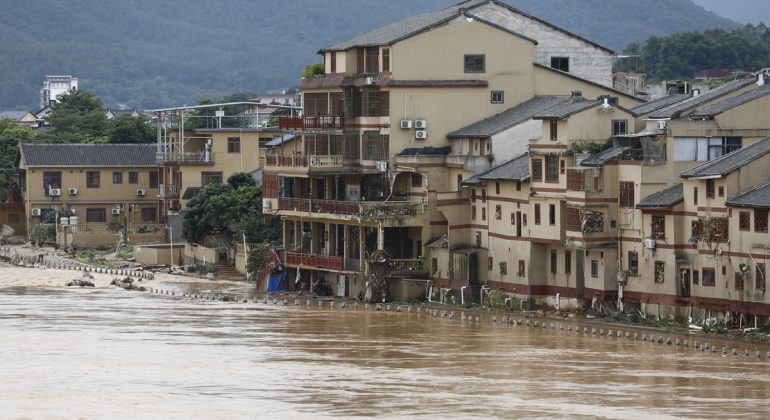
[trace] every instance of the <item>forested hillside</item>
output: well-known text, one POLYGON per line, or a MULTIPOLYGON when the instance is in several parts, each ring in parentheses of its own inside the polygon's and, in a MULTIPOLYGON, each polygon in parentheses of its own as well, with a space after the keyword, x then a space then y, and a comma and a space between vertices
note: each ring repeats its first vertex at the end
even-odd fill
POLYGON ((762 22, 766 24, 770 23, 770 1, 764 0, 693 0, 693 2, 703 7, 720 15, 742 23, 752 23, 756 24, 762 22))
POLYGON ((756 71, 760 69, 770 67, 770 29, 763 24, 756 26, 750 25, 731 31, 713 30, 702 32, 687 32, 661 37, 651 37, 643 45, 631 44, 624 51, 631 53, 637 53, 641 51, 648 77, 655 80, 690 78, 698 71, 712 69, 734 71, 756 71))
MULTIPOLYGON (((0 109, 34 109, 37 105, 40 85, 44 74, 71 74, 80 78, 80 87, 101 97, 106 105, 146 108, 194 102, 201 97, 220 97, 235 91, 258 91, 292 86, 297 82, 302 66, 320 59, 316 54, 319 48, 419 12, 430 11, 453 4, 458 0, 393 0, 384 2, 371 0, 230 0, 222 2, 194 0, 85 0, 74 2, 38 0, 33 2, 5 2, 0 19, 0 109)), ((560 25, 588 38, 618 50, 632 41, 642 41, 651 36, 686 30, 702 30, 715 27, 734 28, 735 24, 706 11, 687 0, 509 0, 510 4, 560 25)))

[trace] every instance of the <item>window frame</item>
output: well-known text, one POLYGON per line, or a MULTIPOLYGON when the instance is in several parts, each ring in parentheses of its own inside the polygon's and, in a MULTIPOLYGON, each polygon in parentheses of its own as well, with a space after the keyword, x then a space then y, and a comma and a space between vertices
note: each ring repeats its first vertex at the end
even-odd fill
POLYGON ((486 73, 486 54, 464 54, 464 73, 486 73))
POLYGON ((623 135, 628 134, 628 120, 627 120, 615 119, 617 120, 612 120, 612 130, 613 136, 623 135))
POLYGON ((490 102, 493 104, 503 104, 505 103, 504 98, 504 91, 497 90, 493 90, 490 94, 490 102))
POLYGON ((551 63, 550 67, 557 70, 569 73, 570 69, 570 63, 569 56, 551 56, 551 63))
POLYGON ((657 284, 663 284, 665 281, 665 261, 657 260, 654 263, 654 282, 657 284))
POLYGON ((590 266, 591 272, 591 277, 594 278, 598 278, 599 266, 598 260, 591 260, 590 266))
POLYGON ((551 251, 550 258, 550 271, 552 274, 556 274, 558 269, 558 253, 556 249, 552 249, 551 251))
POLYGON ((86 208, 86 223, 106 223, 107 215, 106 208, 86 208))
POLYGON ((701 269, 702 273, 702 280, 701 285, 705 287, 715 287, 716 283, 716 273, 715 268, 708 267, 704 267, 701 269))
POLYGON ((751 213, 748 211, 741 211, 740 210, 738 220, 739 218, 739 231, 751 231, 751 213))
POLYGON ((227 137, 227 153, 230 154, 240 154, 242 149, 241 148, 241 139, 238 137, 227 137))
POLYGON ((224 180, 223 177, 223 172, 219 171, 202 171, 201 174, 201 187, 204 187, 208 185, 217 183, 222 184, 224 180))
POLYGON ((565 250, 564 258, 565 264, 564 274, 569 275, 571 274, 572 262, 571 257, 572 259, 572 254, 570 250, 565 250))
POLYGON ((628 262, 627 260, 628 270, 629 274, 638 275, 639 271, 639 256, 638 251, 628 251, 628 262))
POLYGON ((118 171, 114 171, 113 173, 112 171, 112 183, 115 184, 123 184, 123 172, 118 171))
POLYGON ((532 159, 532 182, 543 182, 543 159, 538 158, 536 159, 532 159))
POLYGON ((536 205, 535 203, 533 207, 534 217, 534 221, 535 225, 541 225, 541 206, 538 202, 536 205))
POLYGON ((768 209, 754 209, 754 232, 761 233, 768 233, 768 209))
POLYGON ((128 174, 128 184, 130 185, 134 185, 139 183, 139 172, 135 171, 129 171, 128 174))
POLYGON ((635 185, 633 181, 620 181, 618 193, 619 193, 619 207, 624 208, 635 208, 635 185))
POLYGON ((757 263, 755 266, 755 288, 758 290, 765 290, 766 284, 766 267, 765 263, 757 263))
POLYGON ((100 171, 86 171, 86 188, 100 188, 100 171))

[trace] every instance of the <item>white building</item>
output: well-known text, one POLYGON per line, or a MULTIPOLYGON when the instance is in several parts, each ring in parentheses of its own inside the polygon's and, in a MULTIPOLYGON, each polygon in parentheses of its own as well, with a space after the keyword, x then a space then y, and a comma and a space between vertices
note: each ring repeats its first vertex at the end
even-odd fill
POLYGON ((78 79, 68 75, 45 75, 43 82, 43 87, 41 90, 41 109, 46 107, 56 102, 57 98, 61 95, 66 94, 74 90, 78 90, 78 79))

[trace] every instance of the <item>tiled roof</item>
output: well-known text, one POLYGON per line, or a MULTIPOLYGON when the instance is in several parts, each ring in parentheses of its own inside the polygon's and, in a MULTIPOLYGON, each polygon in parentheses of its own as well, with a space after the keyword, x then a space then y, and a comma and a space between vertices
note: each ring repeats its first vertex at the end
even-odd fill
POLYGON ((653 194, 641 200, 637 206, 639 208, 655 208, 670 207, 684 200, 683 191, 683 184, 681 183, 674 186, 653 194))
POLYGON ((265 146, 270 147, 277 146, 290 141, 296 138, 296 134, 292 133, 287 133, 280 136, 276 137, 269 141, 265 143, 265 146))
POLYGON ((507 29, 504 21, 488 21, 478 16, 474 16, 473 13, 482 13, 496 7, 502 7, 512 12, 536 21, 568 35, 582 40, 598 48, 612 53, 612 50, 588 40, 543 20, 516 9, 503 2, 495 0, 468 0, 453 6, 433 12, 415 15, 394 23, 357 36, 323 49, 320 51, 343 51, 358 47, 388 45, 430 29, 459 16, 463 11, 478 20, 492 25, 526 39, 536 42, 537 41, 507 29))
POLYGON ((445 156, 451 154, 451 146, 439 147, 432 147, 428 147, 416 148, 407 148, 402 151, 398 156, 445 156))
POLYGON ((463 182, 463 184, 470 185, 478 184, 482 181, 511 180, 523 181, 530 178, 529 161, 529 154, 524 154, 481 173, 475 175, 463 182))
POLYGON ((660 110, 687 99, 691 95, 683 94, 673 94, 645 103, 633 108, 630 110, 633 115, 637 117, 643 115, 660 110))
POLYGON ((708 105, 693 112, 690 116, 690 118, 707 118, 715 116, 733 108, 737 107, 770 94, 770 85, 764 85, 764 86, 748 91, 727 99, 708 105))
POLYGON ((735 80, 722 85, 710 91, 677 103, 671 106, 659 110, 653 113, 650 117, 654 119, 663 119, 678 118, 684 112, 695 109, 700 106, 725 95, 729 94, 746 87, 756 82, 756 78, 744 78, 735 80))
POLYGON ((730 206, 739 207, 762 208, 770 208, 770 182, 767 182, 742 193, 732 198, 730 198, 726 201, 726 205, 730 206))
POLYGON ((570 116, 583 111, 600 105, 603 102, 599 100, 587 100, 581 97, 577 98, 570 98, 570 100, 560 103, 555 106, 536 114, 533 118, 540 119, 553 118, 564 119, 570 116))
POLYGON ((712 177, 721 177, 750 163, 770 153, 770 138, 766 138, 757 142, 722 156, 714 160, 705 163, 682 173, 680 177, 687 178, 712 177))
POLYGON ((1 111, 0 114, 0 118, 8 118, 17 121, 25 116, 28 112, 29 111, 1 111))
POLYGON ((613 147, 598 153, 592 155, 588 158, 584 160, 580 164, 581 166, 596 167, 600 167, 619 159, 623 156, 624 153, 628 151, 631 147, 613 147))
POLYGON ((20 144, 20 154, 27 167, 69 167, 73 166, 88 167, 157 167, 156 158, 157 145, 153 144, 20 144))
POLYGON ((544 110, 565 102, 569 101, 570 96, 540 96, 529 100, 502 112, 449 133, 446 138, 466 138, 473 137, 477 138, 484 137, 488 137, 532 119, 536 114, 544 110))

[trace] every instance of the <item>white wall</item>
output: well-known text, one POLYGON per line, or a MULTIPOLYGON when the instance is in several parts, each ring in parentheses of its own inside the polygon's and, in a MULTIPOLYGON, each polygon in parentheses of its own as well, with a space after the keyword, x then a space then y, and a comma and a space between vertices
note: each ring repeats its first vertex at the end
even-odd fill
POLYGON ((540 139, 543 135, 543 124, 541 120, 530 120, 510 128, 502 132, 492 136, 492 153, 495 159, 494 165, 499 164, 518 156, 528 151, 529 141, 535 139, 540 139))

